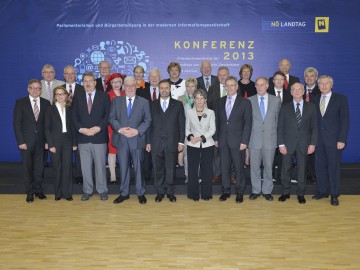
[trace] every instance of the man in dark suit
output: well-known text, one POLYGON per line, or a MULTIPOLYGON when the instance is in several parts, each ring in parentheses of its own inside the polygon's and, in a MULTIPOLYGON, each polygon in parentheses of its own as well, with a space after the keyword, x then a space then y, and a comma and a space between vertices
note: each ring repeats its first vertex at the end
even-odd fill
POLYGON ((242 97, 240 93, 237 92, 238 88, 238 83, 236 78, 230 75, 225 82, 227 96, 220 98, 216 105, 215 114, 216 112, 216 132, 214 136, 215 146, 219 148, 221 162, 222 184, 223 193, 220 197, 220 201, 224 201, 230 197, 231 191, 230 181, 231 173, 231 165, 232 163, 235 169, 236 182, 235 186, 237 195, 236 200, 237 203, 242 203, 245 189, 245 176, 243 164, 243 152, 247 147, 249 143, 252 126, 252 109, 250 101, 242 97))
POLYGON ((284 73, 280 71, 276 71, 273 76, 274 77, 271 77, 273 84, 271 85, 269 85, 268 93, 277 97, 280 99, 282 104, 292 101, 292 97, 289 91, 286 90, 284 85, 285 79, 286 77, 284 73))
POLYGON ((140 204, 144 204, 148 201, 145 196, 145 184, 142 173, 142 168, 145 146, 145 134, 151 123, 151 118, 149 102, 143 98, 136 96, 136 82, 135 77, 127 76, 124 81, 125 96, 113 99, 111 108, 109 121, 114 130, 112 142, 117 149, 121 175, 120 196, 114 200, 114 203, 120 203, 129 198, 130 175, 131 167, 131 163, 134 167, 136 183, 136 192, 140 204))
MULTIPOLYGON (((72 103, 73 98, 81 92, 82 94, 85 88, 81 85, 75 82, 76 78, 76 71, 74 67, 70 65, 67 65, 64 69, 64 78, 66 83, 63 86, 67 91, 69 94, 69 98, 72 103)), ((83 183, 83 179, 81 169, 81 164, 79 150, 77 149, 73 152, 75 152, 75 168, 74 172, 75 176, 75 180, 77 184, 81 184, 83 183)))
POLYGON ((159 82, 160 95, 159 99, 150 103, 151 117, 152 120, 150 128, 147 134, 147 144, 146 149, 148 152, 152 151, 152 161, 154 166, 155 180, 155 184, 154 184, 157 195, 155 199, 156 202, 161 202, 164 197, 165 192, 170 202, 175 202, 176 198, 174 194, 175 190, 175 185, 174 185, 176 169, 176 163, 178 152, 183 151, 185 135, 185 117, 183 103, 170 97, 171 86, 169 80, 163 80, 159 82))
POLYGON ((306 182, 305 177, 306 163, 307 155, 311 154, 315 151, 315 147, 317 142, 317 121, 315 104, 304 102, 303 97, 304 91, 304 87, 301 83, 296 83, 291 86, 291 94, 293 97, 293 101, 289 102, 282 106, 279 114, 278 131, 278 140, 279 150, 282 155, 282 168, 281 177, 283 188, 282 194, 279 198, 279 201, 283 202, 290 198, 291 184, 291 178, 292 156, 296 153, 298 171, 297 178, 298 187, 297 190, 297 199, 300 204, 305 204, 306 202, 304 195, 306 182))
POLYGON ((35 79, 31 79, 28 84, 28 90, 29 96, 17 100, 15 105, 13 123, 16 139, 20 152, 22 160, 27 197, 25 202, 32 203, 35 195, 40 199, 46 199, 42 187, 44 168, 44 161, 45 137, 44 127, 45 123, 45 113, 48 106, 50 106, 50 101, 40 97, 42 89, 41 82, 35 79))
MULTIPOLYGON (((149 102, 157 100, 159 97, 159 83, 161 79, 160 71, 157 69, 152 69, 149 73, 149 79, 150 87, 145 87, 145 89, 139 88, 136 91, 136 95, 140 97, 142 97, 149 101, 149 102)), ((145 181, 149 181, 151 179, 152 173, 152 163, 151 152, 145 151, 143 163, 143 168, 145 181)))
MULTIPOLYGON (((309 102, 313 102, 320 93, 320 91, 316 82, 318 78, 318 70, 313 67, 307 67, 304 72, 305 90, 304 96, 303 97, 304 101, 309 102)), ((315 182, 316 180, 315 165, 315 153, 313 153, 308 156, 307 167, 307 179, 311 181, 311 182, 315 182)))
POLYGON ((332 92, 333 82, 333 78, 330 76, 324 75, 319 77, 318 83, 321 94, 315 99, 315 103, 317 112, 318 126, 318 146, 315 153, 316 163, 317 186, 318 192, 312 199, 318 200, 327 197, 331 194, 331 205, 335 206, 339 205, 338 197, 340 193, 340 165, 342 153, 346 143, 350 119, 347 98, 343 95, 332 92))
POLYGON ((110 85, 106 85, 105 80, 106 82, 106 77, 110 74, 111 70, 111 66, 109 62, 107 61, 101 61, 99 64, 100 77, 96 79, 96 90, 107 92, 111 90, 112 88, 113 87, 109 84, 110 85))
POLYGON ((73 121, 77 135, 78 146, 80 154, 81 164, 83 179, 83 195, 81 200, 86 201, 92 196, 93 190, 93 163, 95 168, 96 191, 100 194, 100 200, 108 200, 106 178, 106 157, 108 137, 107 129, 110 107, 110 102, 109 95, 102 91, 95 91, 96 80, 92 72, 84 72, 82 79, 85 91, 81 91, 73 100, 72 109, 72 113, 73 121))
MULTIPOLYGON (((299 78, 291 75, 289 73, 291 65, 290 66, 290 61, 287 59, 281 59, 278 66, 280 72, 284 73, 285 77, 284 86, 284 90, 290 90, 291 85, 297 82, 300 82, 299 78)), ((270 88, 274 87, 273 86, 273 78, 272 76, 269 80, 270 88)))
POLYGON ((197 78, 197 89, 202 89, 207 91, 208 93, 210 86, 214 85, 217 81, 217 77, 211 74, 212 69, 211 64, 209 61, 206 60, 202 62, 200 66, 200 71, 202 74, 203 75, 197 78))
MULTIPOLYGON (((228 68, 224 66, 220 66, 218 69, 217 75, 218 77, 216 82, 209 88, 207 104, 208 108, 215 111, 216 105, 216 104, 221 97, 226 96, 225 82, 230 73, 228 68)), ((222 181, 221 180, 221 165, 219 149, 216 147, 214 147, 213 168, 213 181, 214 183, 222 181)), ((236 178, 233 178, 233 183, 235 179, 236 178)))

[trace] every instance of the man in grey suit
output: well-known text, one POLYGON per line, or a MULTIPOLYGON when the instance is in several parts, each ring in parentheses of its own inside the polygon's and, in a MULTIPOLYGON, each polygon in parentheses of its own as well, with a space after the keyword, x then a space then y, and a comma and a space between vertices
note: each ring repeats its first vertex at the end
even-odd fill
POLYGON ((115 205, 129 199, 129 193, 130 177, 131 163, 134 166, 136 182, 136 192, 140 204, 146 204, 147 200, 145 196, 145 182, 142 173, 142 169, 145 147, 145 134, 151 123, 151 117, 149 103, 146 99, 135 95, 136 93, 136 82, 135 77, 127 76, 124 81, 125 96, 121 96, 113 99, 110 111, 110 116, 109 121, 114 130, 112 142, 117 149, 121 175, 120 196, 114 200, 115 205))
POLYGON ((277 130, 278 116, 281 104, 280 99, 267 93, 267 90, 269 86, 268 79, 264 77, 260 77, 256 79, 255 84, 257 95, 247 98, 250 100, 252 108, 252 128, 249 146, 250 152, 251 174, 252 192, 248 199, 255 200, 262 193, 266 200, 270 201, 274 200, 271 194, 273 189, 272 167, 275 151, 277 147, 277 130), (264 169, 263 174, 263 183, 261 183, 261 164, 263 164, 264 169))
POLYGON ((318 131, 317 128, 317 117, 315 104, 308 102, 304 102, 303 98, 304 92, 304 84, 296 83, 291 86, 291 94, 293 97, 293 101, 282 105, 279 115, 278 130, 278 140, 279 150, 282 155, 282 168, 281 177, 283 188, 282 194, 279 198, 279 201, 283 202, 290 198, 291 184, 290 174, 292 165, 292 155, 296 152, 298 171, 297 180, 298 184, 297 191, 297 199, 300 204, 305 204, 306 202, 304 195, 305 191, 305 173, 307 156, 315 151, 315 146, 317 142, 318 131))
POLYGON ((41 80, 42 90, 41 97, 46 99, 50 101, 52 104, 53 100, 53 89, 58 86, 60 86, 64 84, 64 82, 59 80, 56 80, 55 77, 56 74, 53 66, 49 64, 47 64, 43 66, 42 71, 43 80, 41 80))

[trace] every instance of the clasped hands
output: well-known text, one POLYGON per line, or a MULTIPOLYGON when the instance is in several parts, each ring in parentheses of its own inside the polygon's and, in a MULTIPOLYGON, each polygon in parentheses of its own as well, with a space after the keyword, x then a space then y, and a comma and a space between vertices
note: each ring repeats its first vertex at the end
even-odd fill
POLYGON ((138 135, 139 134, 138 130, 133 128, 127 127, 122 127, 124 128, 120 128, 118 132, 128 138, 134 137, 138 135))
POLYGON ((101 127, 95 126, 91 128, 81 128, 80 133, 82 133, 84 135, 89 136, 93 136, 102 130, 99 128, 101 127))

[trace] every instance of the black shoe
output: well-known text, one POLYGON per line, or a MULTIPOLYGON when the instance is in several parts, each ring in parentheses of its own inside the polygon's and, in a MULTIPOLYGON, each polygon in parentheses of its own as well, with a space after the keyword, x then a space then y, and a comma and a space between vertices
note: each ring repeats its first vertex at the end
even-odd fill
POLYGON ((306 202, 306 200, 304 196, 297 196, 298 202, 301 204, 305 204, 306 202))
POLYGON ((281 195, 278 200, 282 202, 284 202, 291 197, 289 196, 291 195, 281 195))
POLYGON ((145 178, 145 182, 149 182, 151 179, 151 177, 145 177, 144 180, 145 178))
POLYGON ((147 202, 147 200, 145 196, 143 195, 139 196, 138 197, 139 203, 142 204, 146 204, 147 202))
POLYGON ((73 198, 71 197, 65 199, 68 201, 73 201, 73 198))
POLYGON ((213 198, 207 197, 202 197, 201 199, 205 201, 208 201, 213 198))
POLYGON ((199 198, 193 198, 193 201, 198 202, 199 200, 199 198))
POLYGON ((330 196, 323 193, 318 193, 312 197, 312 199, 319 200, 323 198, 327 198, 330 196))
POLYGON ((239 194, 236 196, 236 201, 235 199, 236 203, 241 203, 245 200, 243 200, 243 195, 239 194))
POLYGON ((270 194, 265 194, 263 195, 266 200, 269 201, 273 201, 273 196, 270 194))
POLYGON ((27 194, 26 201, 28 203, 32 203, 34 200, 34 195, 32 194, 27 194))
POLYGON ((258 198, 260 195, 261 194, 257 194, 251 193, 253 194, 250 194, 249 198, 250 200, 254 200, 258 198))
POLYGON ((75 177, 75 182, 78 184, 83 184, 83 177, 75 177))
POLYGON ((164 196, 164 194, 157 194, 156 199, 155 197, 155 202, 161 202, 163 200, 164 196))
POLYGON ((309 182, 314 183, 316 182, 316 177, 314 176, 308 176, 307 178, 309 182))
POLYGON ((339 205, 339 201, 337 196, 331 196, 331 205, 334 206, 338 206, 339 205))
POLYGON ((125 196, 120 195, 120 196, 113 201, 114 204, 118 204, 123 202, 124 201, 129 199, 129 195, 125 196))
POLYGON ((112 180, 111 179, 110 184, 115 185, 116 184, 116 180, 112 180))
POLYGON ((219 200, 222 201, 226 201, 228 197, 229 198, 230 198, 230 194, 224 193, 220 196, 219 200))
POLYGON ((167 197, 168 198, 170 202, 176 202, 176 196, 171 194, 167 195, 167 197))
POLYGON ((37 197, 41 200, 43 200, 47 199, 47 198, 45 194, 41 192, 42 193, 37 193, 36 192, 35 197, 37 197))
POLYGON ((61 197, 55 197, 55 201, 57 201, 61 200, 61 197))

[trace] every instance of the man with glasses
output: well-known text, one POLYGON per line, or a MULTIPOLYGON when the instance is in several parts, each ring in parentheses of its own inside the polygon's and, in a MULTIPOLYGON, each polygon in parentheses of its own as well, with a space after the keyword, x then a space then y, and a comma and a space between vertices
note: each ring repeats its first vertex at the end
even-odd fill
POLYGON ((234 166, 236 179, 235 187, 237 195, 236 198, 236 203, 242 203, 245 189, 245 174, 243 164, 243 154, 249 143, 252 126, 252 109, 250 101, 242 97, 240 93, 238 93, 238 85, 237 78, 230 76, 225 80, 226 95, 218 100, 215 107, 216 119, 216 132, 214 136, 215 146, 219 148, 221 164, 222 182, 222 194, 219 199, 221 201, 225 201, 230 197, 231 191, 230 179, 231 177, 231 163, 234 166))
POLYGON ((47 106, 50 106, 50 101, 40 97, 42 91, 41 82, 36 79, 31 79, 28 84, 28 91, 29 95, 16 101, 14 112, 13 123, 16 139, 20 152, 22 160, 27 195, 26 202, 31 203, 34 201, 34 195, 41 200, 46 199, 42 187, 44 168, 45 130, 44 126, 45 122, 45 113, 47 106))
POLYGON ((53 89, 56 87, 64 84, 64 82, 60 80, 55 79, 55 74, 56 76, 55 70, 53 66, 49 64, 47 64, 43 66, 42 70, 42 74, 43 80, 41 80, 42 89, 41 96, 41 97, 46 99, 50 101, 52 104, 53 100, 53 89))
POLYGON ((100 77, 96 79, 96 90, 107 92, 111 90, 112 88, 111 84, 107 85, 106 85, 105 81, 107 76, 110 75, 111 67, 110 63, 107 61, 101 61, 98 66, 100 74, 100 77))

